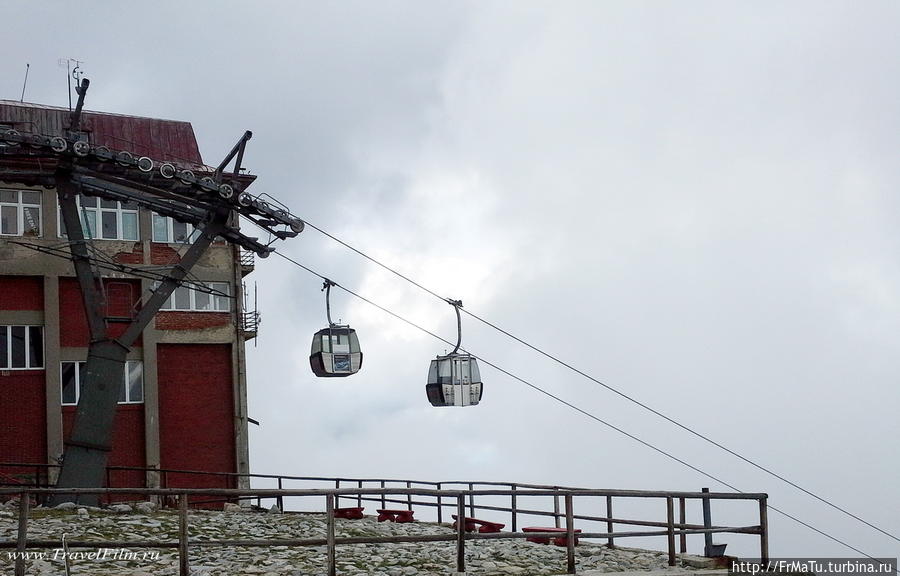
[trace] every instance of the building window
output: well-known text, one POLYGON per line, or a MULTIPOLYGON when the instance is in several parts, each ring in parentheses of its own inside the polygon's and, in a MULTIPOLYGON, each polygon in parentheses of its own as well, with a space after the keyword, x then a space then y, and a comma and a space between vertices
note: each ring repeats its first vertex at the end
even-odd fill
MULTIPOLYGON (((79 195, 76 200, 85 238, 111 240, 124 240, 135 241, 140 240, 138 218, 138 208, 135 204, 79 195)), ((61 236, 66 236, 64 223, 60 213, 59 224, 61 236)))
POLYGON ((0 190, 0 235, 37 237, 41 235, 41 192, 21 190, 0 190))
POLYGON ((43 369, 44 363, 43 326, 0 326, 0 369, 43 369))
POLYGON ((154 213, 152 217, 153 228, 152 233, 152 241, 162 243, 191 243, 199 236, 200 232, 191 224, 177 221, 174 218, 162 216, 154 213))
POLYGON ((194 287, 182 286, 177 288, 162 306, 161 310, 174 311, 226 312, 231 310, 230 284, 225 282, 206 282, 201 284, 205 289, 199 289, 194 287))
MULTIPOLYGON (((77 362, 61 362, 61 405, 77 405, 80 398, 81 387, 86 375, 86 362, 81 361, 77 362)), ((143 403, 143 366, 141 361, 128 361, 125 366, 122 383, 119 394, 118 404, 136 404, 143 403)))

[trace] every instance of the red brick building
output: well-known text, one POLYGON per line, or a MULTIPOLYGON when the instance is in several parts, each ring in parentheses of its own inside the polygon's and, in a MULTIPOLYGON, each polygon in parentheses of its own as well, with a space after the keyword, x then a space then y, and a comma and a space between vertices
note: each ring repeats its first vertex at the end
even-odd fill
MULTIPOLYGON (((214 293, 179 287, 133 347, 123 376, 109 466, 249 473, 244 342, 255 334, 255 313, 243 310, 242 277, 252 269, 252 261, 234 245, 216 241, 191 273, 214 293)), ((22 242, 49 248, 64 246, 66 241, 55 190, 24 187, 0 182, 0 463, 56 464, 61 457, 79 397, 81 371, 86 360, 89 335, 80 289, 70 260, 30 249, 22 242)), ((83 196, 79 198, 82 223, 98 258, 155 271, 178 262, 193 234, 191 226, 121 202, 83 196)), ((125 150, 199 172, 206 171, 190 123, 93 112, 83 112, 82 127, 92 145, 125 150)), ((114 271, 103 273, 107 325, 114 336, 132 318, 153 287, 153 280, 114 271)), ((64 133, 69 110, 0 100, 0 128, 51 135, 64 133)), ((244 485, 222 477, 114 470, 109 475, 111 486, 230 487, 244 485)), ((30 474, 33 469, 0 465, 0 482, 30 474)))

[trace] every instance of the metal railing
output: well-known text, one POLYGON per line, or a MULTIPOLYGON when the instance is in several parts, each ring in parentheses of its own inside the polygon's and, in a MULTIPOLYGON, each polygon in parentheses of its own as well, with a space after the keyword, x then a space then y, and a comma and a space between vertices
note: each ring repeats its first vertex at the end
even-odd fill
MULTIPOLYGON (((0 541, 0 548, 16 548, 16 576, 25 576, 26 549, 60 548, 62 540, 29 540, 28 523, 32 498, 39 501, 52 494, 82 495, 105 495, 108 500, 120 495, 161 497, 163 501, 177 501, 179 512, 178 540, 95 541, 91 540, 66 541, 69 548, 113 547, 122 548, 170 548, 178 550, 179 574, 185 576, 189 573, 189 549, 193 547, 221 547, 326 546, 328 575, 336 575, 337 546, 354 544, 389 544, 407 542, 456 542, 456 571, 465 572, 465 547, 467 541, 489 539, 563 538, 562 532, 516 531, 493 533, 466 533, 466 522, 456 522, 456 534, 402 535, 382 537, 338 537, 335 533, 335 509, 342 498, 360 502, 403 503, 411 510, 414 506, 435 506, 440 516, 444 508, 451 508, 459 519, 474 515, 475 510, 505 511, 512 514, 513 524, 518 515, 550 516, 564 523, 568 574, 575 574, 575 539, 604 539, 613 546, 613 539, 643 537, 666 537, 669 565, 676 565, 676 537, 681 540, 683 553, 687 535, 725 533, 759 535, 761 561, 766 562, 768 557, 767 498, 766 494, 616 490, 598 490, 563 488, 531 488, 518 484, 489 483, 499 486, 513 486, 509 489, 498 488, 457 490, 402 487, 364 487, 365 480, 333 479, 336 483, 353 482, 358 485, 352 488, 318 489, 224 489, 150 488, 65 489, 47 488, 0 488, 0 497, 19 497, 18 533, 16 541, 0 541), (213 498, 232 501, 249 499, 282 501, 287 497, 316 497, 325 499, 326 533, 318 538, 216 540, 191 541, 188 536, 189 502, 190 497, 213 498), (683 511, 686 501, 720 501, 756 500, 759 508, 759 524, 748 526, 705 526, 685 523, 683 511), (665 502, 665 521, 632 520, 612 517, 612 499, 657 499, 665 502), (605 498, 608 513, 603 517, 575 514, 575 500, 605 498), (554 512, 518 507, 519 501, 553 497, 554 512), (476 505, 475 496, 510 497, 511 507, 476 505), (606 523, 606 531, 575 530, 575 520, 606 523), (616 524, 657 529, 613 532, 616 524), (674 514, 676 500, 682 513, 677 523, 674 514)), ((481 483, 443 482, 434 484, 477 484, 481 483)), ((311 478, 316 481, 329 480, 325 478, 311 478)))
POLYGON ((243 275, 245 275, 253 271, 255 267, 255 253, 251 251, 245 250, 241 250, 240 253, 239 260, 243 275))

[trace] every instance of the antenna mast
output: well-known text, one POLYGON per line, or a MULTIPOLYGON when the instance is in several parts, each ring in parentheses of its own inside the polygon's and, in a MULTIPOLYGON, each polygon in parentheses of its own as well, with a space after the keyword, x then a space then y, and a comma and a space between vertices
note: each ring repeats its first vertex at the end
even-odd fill
POLYGON ((28 75, 30 67, 30 63, 26 63, 26 68, 25 77, 23 83, 22 96, 21 94, 20 102, 24 102, 25 90, 26 90, 28 75))

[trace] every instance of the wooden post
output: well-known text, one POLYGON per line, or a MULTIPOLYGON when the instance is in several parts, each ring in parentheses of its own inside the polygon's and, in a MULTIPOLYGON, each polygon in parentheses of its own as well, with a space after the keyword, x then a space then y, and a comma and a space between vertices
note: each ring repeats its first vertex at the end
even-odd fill
POLYGON ((188 525, 188 498, 186 494, 181 494, 179 497, 179 576, 189 576, 190 568, 189 570, 188 525))
MULTIPOLYGON (((708 496, 704 496, 702 499, 702 503, 703 525, 705 529, 710 529, 712 525, 711 518, 710 500, 708 496)), ((704 534, 704 557, 711 557, 713 540, 712 535, 709 531, 704 534)), ((700 489, 702 493, 709 493, 709 488, 704 487, 700 489)))
POLYGON ((567 574, 576 574, 575 551, 575 538, 573 512, 573 497, 571 493, 566 493, 565 498, 566 530, 567 534, 567 574))
MULTIPOLYGON (((386 509, 386 494, 382 492, 381 497, 381 503, 382 509, 386 509)), ((384 489, 386 484, 384 480, 380 481, 380 486, 383 490, 384 489)))
MULTIPOLYGON (((340 507, 340 497, 339 495, 335 495, 335 505, 336 507, 340 507)), ((341 483, 340 479, 335 480, 335 489, 338 490, 340 489, 341 483)))
MULTIPOLYGON (((614 524, 612 521, 613 515, 612 496, 607 495, 606 498, 607 524, 607 532, 611 535, 614 531, 614 524)), ((614 537, 610 536, 607 541, 607 546, 610 548, 614 548, 614 537)))
POLYGON ((30 513, 30 495, 27 491, 20 494, 17 545, 17 555, 15 563, 15 576, 25 576, 25 553, 27 546, 27 527, 28 517, 30 513))
MULTIPOLYGON (((362 507, 362 496, 361 491, 357 496, 357 507, 362 507)), ((363 486, 363 481, 359 479, 358 484, 358 488, 361 490, 363 486)))
MULTIPOLYGON (((439 494, 437 497, 437 521, 439 524, 442 523, 442 498, 439 494)), ((437 483, 436 488, 439 492, 441 489, 441 483, 437 483)))
POLYGON ((517 532, 517 496, 515 493, 516 489, 517 489, 515 484, 511 484, 511 490, 514 492, 511 496, 511 528, 512 532, 517 532))
POLYGON ((668 566, 676 566, 676 551, 675 544, 674 521, 674 503, 673 498, 670 496, 666 498, 667 516, 667 523, 668 557, 668 566))
POLYGON ((329 494, 326 497, 327 534, 326 536, 327 542, 327 562, 328 576, 336 576, 335 529, 334 506, 335 495, 329 494))
MULTIPOLYGON (((412 511, 413 510, 412 501, 412 494, 407 494, 407 498, 408 510, 412 511)), ((407 489, 411 489, 411 482, 407 480, 406 485, 407 489)))
POLYGON ((684 497, 679 497, 679 522, 681 526, 682 533, 680 535, 680 553, 685 554, 687 553, 686 538, 686 534, 683 533, 684 527, 685 522, 686 524, 686 502, 684 497))
POLYGON ((767 565, 769 561, 768 540, 767 511, 767 498, 762 496, 759 500, 760 532, 760 561, 763 566, 767 565))
POLYGON ((474 489, 474 484, 469 482, 469 499, 470 517, 475 517, 474 495, 472 492, 474 489))
POLYGON ((457 499, 457 573, 464 574, 466 570, 465 557, 465 499, 464 494, 460 493, 457 499))
MULTIPOLYGON (((277 498, 277 503, 278 507, 281 512, 284 512, 284 507, 283 496, 279 495, 277 498)), ((282 491, 283 487, 282 478, 278 476, 278 489, 282 491)))
POLYGON ((556 528, 560 528, 560 511, 559 496, 558 491, 554 496, 554 520, 556 528))

